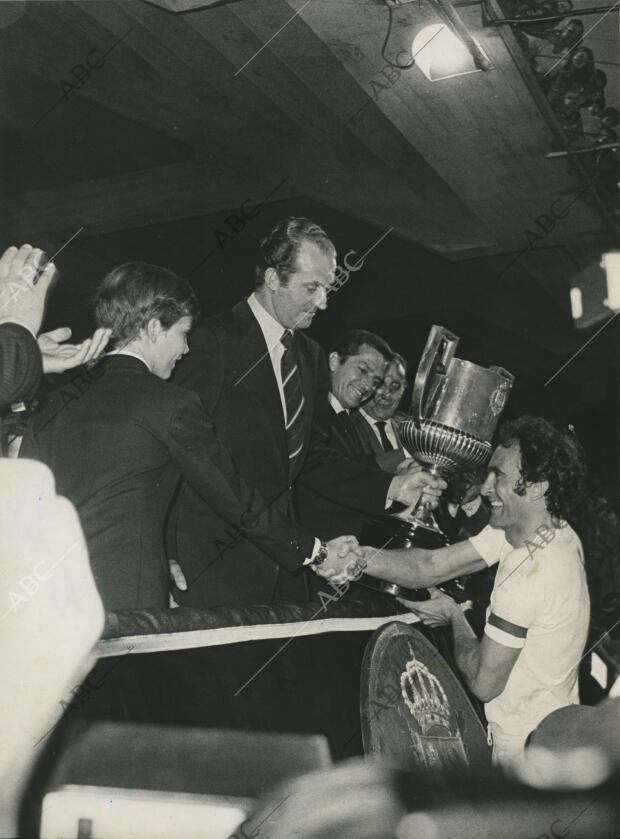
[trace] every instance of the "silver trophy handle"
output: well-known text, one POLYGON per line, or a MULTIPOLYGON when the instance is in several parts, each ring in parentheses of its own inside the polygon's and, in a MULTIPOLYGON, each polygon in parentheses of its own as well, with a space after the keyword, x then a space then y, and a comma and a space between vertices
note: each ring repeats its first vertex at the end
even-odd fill
POLYGON ((512 389, 512 387, 515 378, 513 374, 512 374, 504 368, 495 365, 488 368, 499 376, 506 380, 512 389))
POLYGON ((453 357, 460 339, 442 326, 433 325, 430 332, 415 378, 411 405, 409 413, 415 420, 422 421, 428 414, 428 410, 445 378, 449 362, 453 357))

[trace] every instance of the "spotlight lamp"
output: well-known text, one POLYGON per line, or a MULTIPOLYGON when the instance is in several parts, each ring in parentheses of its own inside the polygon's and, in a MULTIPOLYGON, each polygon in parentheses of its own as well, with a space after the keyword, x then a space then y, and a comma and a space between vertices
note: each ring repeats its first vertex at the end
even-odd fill
POLYGON ((410 0, 385 0, 389 13, 389 25, 382 52, 387 62, 402 69, 407 69, 415 64, 429 81, 433 82, 493 69, 491 61, 478 42, 472 35, 449 0, 416 0, 415 4, 410 0), (397 8, 400 12, 401 21, 399 29, 403 32, 409 31, 411 40, 411 60, 405 64, 393 64, 386 54, 386 48, 392 34, 394 20, 393 13, 397 8), (411 26, 403 28, 403 23, 408 18, 411 26))
POLYGON ((615 312, 620 312, 620 251, 616 250, 603 254, 601 264, 606 273, 607 291, 607 297, 603 303, 611 310, 615 312))

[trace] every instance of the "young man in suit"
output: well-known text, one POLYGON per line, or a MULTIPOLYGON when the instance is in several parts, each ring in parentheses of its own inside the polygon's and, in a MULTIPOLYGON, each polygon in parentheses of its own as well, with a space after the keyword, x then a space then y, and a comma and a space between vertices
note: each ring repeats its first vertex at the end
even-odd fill
MULTIPOLYGON (((327 445, 330 434, 328 369, 320 347, 304 334, 319 309, 325 309, 336 266, 334 246, 320 227, 308 219, 291 217, 279 222, 260 244, 254 293, 227 312, 206 320, 192 335, 192 351, 175 372, 175 382, 198 393, 222 443, 228 448, 242 477, 259 490, 272 509, 293 522, 296 517, 295 489, 302 484, 341 504, 356 507, 369 513, 382 511, 391 500, 417 498, 425 485, 436 491, 437 483, 419 476, 396 479, 342 457, 327 445)), ((250 541, 226 540, 226 522, 221 512, 201 498, 188 483, 182 489, 174 523, 177 558, 187 581, 187 590, 174 595, 181 605, 246 604, 280 602, 299 603, 308 600, 304 566, 321 561, 319 540, 304 553, 296 568, 278 561, 250 541), (217 561, 218 551, 226 551, 222 561, 217 561)), ((329 556, 323 568, 332 564, 329 556)))
MULTIPOLYGON (((88 387, 58 390, 32 420, 23 442, 21 456, 41 460, 52 469, 59 491, 75 504, 85 533, 95 580, 106 610, 168 607, 169 570, 164 548, 164 520, 181 475, 238 536, 240 542, 251 539, 256 548, 286 566, 296 568, 311 552, 315 539, 267 503, 256 489, 244 482, 194 393, 165 382, 178 360, 188 352, 187 336, 198 314, 198 303, 188 283, 166 269, 142 263, 131 263, 112 270, 98 289, 95 311, 98 324, 111 330, 117 347, 90 374, 88 387)), ((351 541, 343 539, 321 548, 333 569, 342 571, 351 541)))

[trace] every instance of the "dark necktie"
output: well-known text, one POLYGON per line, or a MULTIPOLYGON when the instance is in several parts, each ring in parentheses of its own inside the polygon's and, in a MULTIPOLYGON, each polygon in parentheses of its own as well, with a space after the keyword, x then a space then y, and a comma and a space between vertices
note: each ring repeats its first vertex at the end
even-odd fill
POLYGON ((281 371, 286 410, 286 429, 289 464, 289 479, 293 476, 297 460, 302 453, 304 440, 303 417, 303 409, 305 401, 297 360, 296 352, 293 347, 293 335, 290 331, 285 331, 280 341, 285 349, 281 362, 281 371))
POLYGON ((381 443, 383 447, 384 451, 393 451, 394 447, 387 436, 385 428, 386 424, 386 421, 376 421, 375 424, 378 430, 381 443))

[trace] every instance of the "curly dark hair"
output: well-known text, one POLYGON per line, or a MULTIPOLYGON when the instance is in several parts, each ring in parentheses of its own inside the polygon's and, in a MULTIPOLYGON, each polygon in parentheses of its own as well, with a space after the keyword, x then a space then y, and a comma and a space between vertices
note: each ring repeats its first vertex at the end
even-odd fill
POLYGON ((559 521, 574 519, 585 497, 586 466, 584 451, 574 432, 560 429, 547 419, 539 417, 522 416, 501 425, 498 434, 498 443, 506 448, 515 442, 519 445, 521 457, 521 477, 514 489, 517 494, 524 495, 526 484, 547 480, 549 487, 545 495, 548 510, 554 520, 559 521))
POLYGON ((255 288, 261 288, 264 284, 264 273, 270 266, 276 270, 283 285, 287 283, 290 276, 297 268, 297 258, 300 247, 305 242, 310 242, 320 247, 327 253, 336 253, 334 245, 325 232, 318 224, 304 217, 286 217, 277 223, 271 231, 260 241, 255 278, 255 288))

